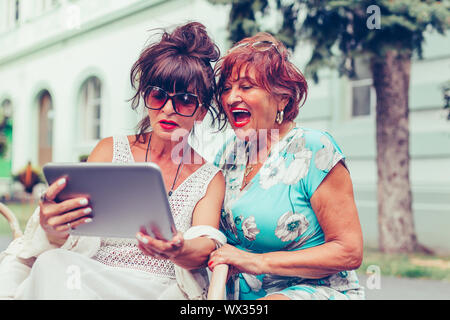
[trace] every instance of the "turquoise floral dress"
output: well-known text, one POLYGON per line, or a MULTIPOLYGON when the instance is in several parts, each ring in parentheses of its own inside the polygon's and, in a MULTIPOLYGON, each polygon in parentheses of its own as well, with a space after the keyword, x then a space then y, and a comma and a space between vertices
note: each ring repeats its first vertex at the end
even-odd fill
MULTIPOLYGON (((226 235, 229 243, 240 249, 255 253, 301 250, 324 244, 324 233, 310 204, 310 198, 331 169, 340 161, 344 161, 344 155, 334 140, 328 133, 310 129, 295 127, 272 148, 265 163, 245 188, 241 191, 247 160, 252 150, 250 146, 235 137, 217 155, 215 162, 223 171, 226 181, 226 192, 221 219, 221 229, 226 235)), ((363 289, 359 284, 355 271, 345 271, 320 279, 307 279, 303 278, 262 274, 262 275, 239 274, 228 285, 229 298, 238 299, 257 299, 273 293, 281 293, 292 299, 364 299, 363 289)))

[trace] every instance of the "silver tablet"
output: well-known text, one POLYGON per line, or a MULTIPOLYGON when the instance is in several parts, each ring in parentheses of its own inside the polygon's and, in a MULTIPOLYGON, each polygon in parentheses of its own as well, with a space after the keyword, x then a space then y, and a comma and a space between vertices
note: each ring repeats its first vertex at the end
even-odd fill
POLYGON ((64 175, 67 179, 67 184, 65 188, 58 196, 56 200, 58 202, 75 197, 83 196, 89 198, 93 219, 91 223, 80 225, 70 233, 76 235, 106 237, 135 238, 136 234, 143 226, 151 236, 168 240, 172 238, 176 231, 160 169, 155 163, 118 164, 114 163, 49 163, 42 169, 49 185, 64 175))

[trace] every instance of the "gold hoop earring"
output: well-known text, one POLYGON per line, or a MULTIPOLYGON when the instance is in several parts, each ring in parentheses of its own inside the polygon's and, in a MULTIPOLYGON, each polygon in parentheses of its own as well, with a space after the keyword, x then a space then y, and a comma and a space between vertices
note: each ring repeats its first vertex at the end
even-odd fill
POLYGON ((280 125, 283 121, 284 115, 284 111, 282 110, 280 111, 278 111, 276 117, 275 121, 280 125))

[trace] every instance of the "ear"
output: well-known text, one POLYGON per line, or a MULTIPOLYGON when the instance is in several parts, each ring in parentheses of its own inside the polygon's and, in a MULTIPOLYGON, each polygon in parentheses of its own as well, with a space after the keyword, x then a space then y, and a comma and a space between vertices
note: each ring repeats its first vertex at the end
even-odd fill
POLYGON ((278 106, 277 110, 279 111, 283 111, 286 107, 290 100, 290 98, 288 97, 281 97, 278 102, 278 106))

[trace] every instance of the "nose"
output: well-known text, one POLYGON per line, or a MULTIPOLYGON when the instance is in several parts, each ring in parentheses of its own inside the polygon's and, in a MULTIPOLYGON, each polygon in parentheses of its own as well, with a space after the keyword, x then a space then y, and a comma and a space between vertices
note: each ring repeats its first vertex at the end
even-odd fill
POLYGON ((222 95, 224 105, 231 106, 236 103, 240 103, 242 101, 240 93, 236 88, 230 88, 227 92, 222 95))
POLYGON ((173 104, 172 97, 169 96, 169 97, 161 110, 166 114, 170 114, 175 113, 175 112, 173 104))

